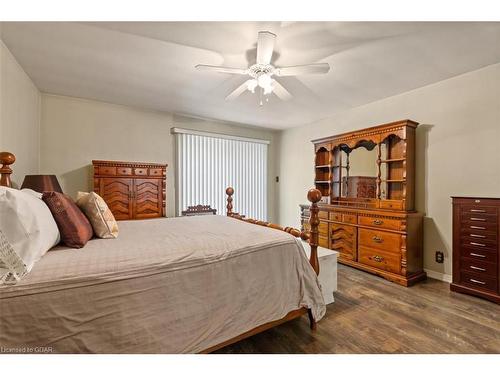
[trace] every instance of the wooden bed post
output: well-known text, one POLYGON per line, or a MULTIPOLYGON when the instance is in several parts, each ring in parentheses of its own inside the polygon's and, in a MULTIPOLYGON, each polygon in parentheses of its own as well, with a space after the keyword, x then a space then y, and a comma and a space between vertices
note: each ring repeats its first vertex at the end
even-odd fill
MULTIPOLYGON (((320 223, 319 216, 319 208, 317 204, 320 200, 322 195, 320 191, 313 188, 308 191, 307 198, 311 202, 309 223, 310 225, 309 241, 310 249, 310 257, 309 262, 318 276, 319 274, 319 261, 317 249, 318 245, 319 238, 319 233, 318 228, 320 223)), ((310 322, 310 326, 311 330, 316 331, 317 325, 312 313, 311 309, 308 309, 308 317, 310 322)))
POLYGON ((310 258, 310 263, 318 276, 319 273, 319 262, 317 250, 319 238, 319 234, 318 227, 320 223, 319 216, 319 208, 317 204, 321 198, 321 192, 316 189, 309 189, 307 196, 308 200, 311 202, 309 223, 310 225, 309 244, 311 249, 310 258))
POLYGON ((232 212, 233 206, 232 204, 233 200, 232 195, 234 194, 234 190, 232 187, 228 187, 226 190, 227 198, 227 204, 226 209, 227 207, 227 211, 226 215, 229 216, 230 216, 234 213, 232 212))
POLYGON ((302 232, 297 229, 289 227, 282 227, 279 225, 263 221, 251 219, 237 213, 233 212, 233 198, 234 190, 231 186, 226 189, 227 199, 227 211, 226 215, 250 223, 284 231, 303 240, 308 240, 311 250, 309 261, 317 275, 319 274, 319 262, 317 250, 319 238, 319 233, 318 228, 320 223, 319 218, 319 208, 317 204, 323 196, 319 190, 313 188, 308 191, 307 198, 311 203, 310 212, 310 233, 302 232))
POLYGON ((16 159, 14 155, 15 154, 13 154, 9 152, 0 152, 0 165, 1 163, 0 172, 0 186, 11 187, 11 182, 10 175, 12 174, 12 170, 9 166, 14 163, 16 159))

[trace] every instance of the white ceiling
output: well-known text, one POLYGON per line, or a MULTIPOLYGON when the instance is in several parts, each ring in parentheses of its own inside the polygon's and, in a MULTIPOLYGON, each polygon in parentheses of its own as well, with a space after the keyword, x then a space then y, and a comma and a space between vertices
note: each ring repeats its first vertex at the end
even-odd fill
POLYGON ((50 93, 101 100, 108 102, 211 118, 280 129, 306 124, 340 111, 401 93, 492 64, 500 62, 500 23, 292 22, 134 22, 60 23, 53 22, 14 23, 2 23, 2 39, 40 90, 50 93), (255 45, 258 31, 269 30, 278 35, 273 62, 277 67, 326 61, 332 66, 329 74, 277 78, 294 95, 292 100, 284 102, 273 96, 262 108, 258 104, 258 96, 247 92, 233 102, 225 102, 224 97, 244 81, 246 77, 195 70, 195 64, 223 65, 233 67, 247 67, 255 62, 255 45))

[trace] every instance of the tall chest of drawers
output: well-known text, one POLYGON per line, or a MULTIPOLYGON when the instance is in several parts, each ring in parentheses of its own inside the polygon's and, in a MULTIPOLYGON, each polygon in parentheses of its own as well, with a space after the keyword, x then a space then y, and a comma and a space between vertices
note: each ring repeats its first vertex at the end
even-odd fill
POLYGON ((453 201, 453 281, 450 287, 451 290, 482 297, 500 304, 500 290, 499 243, 500 221, 499 217, 500 211, 500 199, 489 198, 452 197, 453 201))

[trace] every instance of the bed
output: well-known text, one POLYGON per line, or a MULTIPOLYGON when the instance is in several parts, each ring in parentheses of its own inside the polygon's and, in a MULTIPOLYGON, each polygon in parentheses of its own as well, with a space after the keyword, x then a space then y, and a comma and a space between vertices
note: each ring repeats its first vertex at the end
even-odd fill
MULTIPOLYGON (((40 348, 57 353, 204 353, 212 351, 307 313, 313 330, 326 311, 317 276, 319 270, 317 255, 317 191, 311 190, 308 195, 313 206, 310 234, 264 222, 244 218, 231 210, 233 189, 228 188, 228 215, 183 217, 120 222, 120 234, 117 239, 92 239, 82 250, 58 246, 47 252, 28 275, 13 286, 0 285, 0 346, 4 348, 40 348), (311 257, 307 260, 300 238, 310 239, 311 257)), ((6 177, 10 169, 5 153, 0 153, 1 184, 11 183, 6 177)))

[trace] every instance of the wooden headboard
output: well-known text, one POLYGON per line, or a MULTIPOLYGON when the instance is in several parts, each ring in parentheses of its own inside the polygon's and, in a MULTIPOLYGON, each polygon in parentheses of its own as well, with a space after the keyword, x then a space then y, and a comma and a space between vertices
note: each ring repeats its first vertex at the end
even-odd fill
POLYGON ((9 152, 0 152, 0 186, 12 187, 11 182, 10 175, 12 174, 12 170, 10 167, 15 161, 16 160, 15 155, 9 152))

